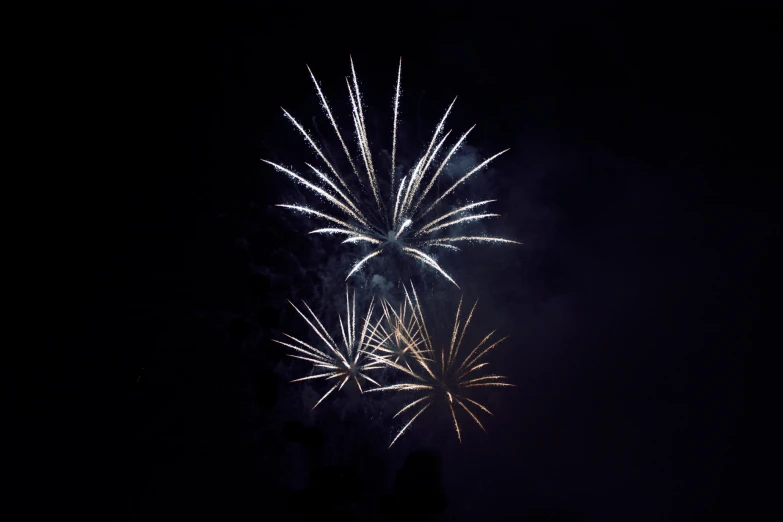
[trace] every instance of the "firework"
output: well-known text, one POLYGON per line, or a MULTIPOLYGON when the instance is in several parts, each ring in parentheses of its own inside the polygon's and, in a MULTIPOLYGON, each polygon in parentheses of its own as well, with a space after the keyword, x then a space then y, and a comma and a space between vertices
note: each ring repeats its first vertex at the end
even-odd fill
POLYGON ((323 212, 307 206, 284 204, 278 206, 310 215, 329 223, 329 227, 312 230, 310 234, 325 234, 346 236, 342 243, 369 243, 373 250, 350 267, 346 280, 362 268, 367 262, 391 248, 397 248, 406 255, 428 265, 454 284, 458 285, 425 250, 436 247, 459 251, 455 243, 466 242, 497 243, 519 243, 515 241, 496 237, 478 236, 441 237, 446 229, 498 216, 481 210, 494 200, 479 201, 448 209, 443 208, 446 199, 459 186, 507 150, 499 152, 468 171, 433 201, 431 191, 443 170, 476 125, 467 130, 445 154, 439 154, 451 132, 444 132, 444 125, 456 99, 450 104, 435 130, 428 146, 409 173, 398 182, 395 178, 398 110, 400 97, 401 61, 398 70, 394 101, 391 166, 387 194, 380 185, 366 130, 362 98, 354 66, 351 59, 351 78, 346 78, 351 103, 354 134, 361 161, 355 160, 345 141, 328 103, 312 71, 308 69, 324 111, 350 164, 356 183, 342 175, 303 126, 289 113, 283 110, 285 116, 296 128, 319 158, 324 167, 320 170, 309 163, 305 163, 313 177, 311 181, 292 169, 266 160, 262 160, 319 196, 333 208, 333 212, 323 212))
POLYGON ((379 355, 398 365, 403 365, 410 369, 411 362, 419 358, 427 359, 423 349, 424 340, 422 326, 412 308, 408 306, 407 300, 403 300, 402 304, 397 310, 385 299, 381 299, 382 313, 380 318, 368 331, 364 348, 373 357, 377 359, 379 355))
POLYGON ((362 349, 365 343, 374 306, 374 298, 370 304, 366 314, 359 326, 361 331, 357 332, 356 298, 354 290, 352 302, 346 288, 346 299, 347 317, 344 323, 341 316, 338 316, 343 343, 336 343, 307 303, 303 303, 312 318, 309 318, 298 308, 293 303, 289 302, 302 317, 317 335, 326 347, 326 349, 320 349, 310 345, 288 334, 283 334, 288 342, 272 340, 294 351, 288 356, 309 362, 316 373, 308 376, 292 380, 291 383, 314 379, 336 380, 335 384, 320 398, 313 408, 317 407, 324 399, 336 389, 341 389, 351 377, 361 392, 363 392, 359 377, 375 385, 380 386, 375 380, 367 376, 365 372, 384 368, 382 364, 386 359, 374 353, 371 361, 368 356, 370 352, 362 349))
POLYGON ((461 433, 455 409, 464 410, 481 429, 485 430, 477 415, 479 411, 492 415, 488 408, 466 395, 469 389, 477 387, 502 387, 515 385, 505 382, 505 376, 494 374, 481 375, 480 370, 489 364, 483 360, 486 354, 507 338, 491 341, 495 331, 489 333, 464 357, 460 358, 459 354, 465 332, 470 323, 478 301, 473 305, 466 319, 461 318, 462 299, 458 305, 448 350, 443 345, 439 350, 435 349, 428 334, 415 288, 411 285, 414 300, 406 290, 406 301, 421 331, 422 347, 412 352, 412 364, 400 364, 387 357, 383 358, 371 352, 368 356, 379 363, 393 368, 405 374, 408 381, 387 386, 373 388, 369 391, 389 391, 412 392, 417 396, 394 415, 395 418, 405 412, 416 411, 391 442, 389 448, 432 403, 439 400, 444 402, 449 407, 458 439, 461 443, 461 433))

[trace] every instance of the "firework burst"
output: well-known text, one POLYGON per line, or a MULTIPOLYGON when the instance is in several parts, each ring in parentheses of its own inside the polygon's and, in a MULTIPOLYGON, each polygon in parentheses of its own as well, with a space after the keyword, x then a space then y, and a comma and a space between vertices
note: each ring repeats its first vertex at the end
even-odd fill
POLYGON ((363 392, 359 377, 375 385, 380 386, 376 381, 366 375, 366 371, 381 369, 385 357, 376 355, 369 361, 368 352, 361 348, 365 343, 374 306, 374 300, 370 303, 367 312, 360 325, 361 332, 357 332, 356 298, 354 290, 352 302, 346 288, 346 301, 347 317, 344 323, 341 316, 338 316, 343 343, 336 343, 316 315, 307 304, 302 302, 312 318, 310 319, 298 308, 293 303, 289 302, 308 324, 326 346, 325 350, 314 347, 288 334, 283 334, 288 341, 272 340, 292 350, 291 357, 309 362, 313 367, 315 373, 308 376, 292 380, 291 383, 315 379, 336 380, 335 384, 320 398, 313 408, 317 407, 322 401, 336 389, 341 389, 351 377, 361 392, 363 392))
POLYGON ((309 215, 328 223, 328 227, 314 230, 309 233, 346 236, 342 243, 369 243, 372 247, 371 252, 357 261, 350 269, 346 280, 362 268, 369 260, 393 248, 431 267, 454 284, 458 285, 427 251, 431 246, 459 251, 455 243, 466 242, 489 243, 519 243, 508 239, 473 235, 450 237, 442 235, 447 229, 500 215, 483 211, 492 200, 477 201, 443 210, 444 204, 455 189, 507 150, 499 152, 468 171, 435 199, 432 190, 444 169, 476 125, 467 130, 445 154, 440 153, 451 131, 444 132, 444 125, 456 99, 450 104, 435 130, 427 148, 409 172, 399 182, 395 179, 398 113, 400 97, 401 61, 398 70, 394 101, 391 164, 388 187, 385 194, 379 180, 366 130, 362 97, 352 59, 351 77, 346 79, 351 104, 354 133, 360 160, 355 160, 339 128, 328 103, 312 71, 308 68, 324 111, 338 139, 356 180, 346 179, 328 159, 311 135, 293 116, 283 109, 284 115, 295 127, 314 151, 323 165, 320 170, 309 163, 305 163, 311 175, 311 181, 289 167, 262 160, 319 196, 333 208, 332 212, 323 212, 308 206, 284 204, 278 206, 309 215))
POLYGON ((455 409, 464 410, 481 429, 486 431, 476 414, 480 411, 492 415, 489 410, 477 401, 465 395, 470 388, 490 386, 494 387, 515 386, 505 381, 506 377, 496 374, 481 375, 480 370, 489 364, 483 361, 485 355, 508 337, 497 340, 490 340, 496 331, 489 332, 465 357, 460 359, 459 354, 465 332, 470 323, 478 301, 473 306, 463 324, 461 316, 462 304, 461 298, 457 311, 448 350, 443 346, 439 350, 435 349, 427 332, 419 301, 414 288, 410 287, 415 299, 411 300, 406 288, 406 301, 416 319, 414 321, 421 329, 422 348, 412 351, 412 364, 400 364, 387 357, 382 358, 371 352, 369 357, 379 363, 393 368, 405 374, 409 381, 386 386, 374 388, 368 391, 388 391, 413 392, 418 396, 395 414, 394 418, 408 411, 417 411, 399 431, 389 446, 390 448, 396 441, 425 410, 436 401, 441 401, 449 407, 457 436, 461 443, 461 432, 455 409))
POLYGON ((423 350, 425 341, 423 335, 422 326, 412 308, 408 306, 408 301, 404 300, 397 310, 385 299, 381 299, 382 311, 381 316, 369 330, 364 347, 370 357, 387 359, 398 365, 403 365, 410 369, 412 362, 420 358, 428 360, 423 350))

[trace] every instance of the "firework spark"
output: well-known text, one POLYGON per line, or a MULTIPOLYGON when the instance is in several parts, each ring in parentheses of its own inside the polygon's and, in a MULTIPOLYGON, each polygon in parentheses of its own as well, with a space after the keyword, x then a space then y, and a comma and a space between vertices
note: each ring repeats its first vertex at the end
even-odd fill
POLYGON ((417 411, 396 435, 389 446, 393 445, 423 411, 436 401, 441 401, 449 407, 457 436, 461 443, 461 432, 455 409, 463 409, 481 429, 486 431, 477 415, 479 410, 491 415, 490 410, 475 400, 465 396, 468 389, 478 387, 502 387, 515 385, 505 382, 506 377, 496 374, 480 375, 477 371, 489 365, 483 360, 485 355, 506 339, 491 340, 495 330, 489 333, 464 357, 460 359, 459 354, 465 332, 470 323, 478 301, 474 304, 466 318, 462 317, 462 299, 458 307, 448 348, 435 349, 428 334, 415 288, 411 285, 414 300, 406 290, 406 307, 410 307, 422 346, 411 351, 412 361, 400 364, 388 357, 382 357, 373 352, 368 356, 379 363, 398 370, 406 375, 407 382, 374 388, 368 391, 390 391, 413 392, 418 396, 396 413, 394 418, 416 407, 417 411))
POLYGON ((336 389, 341 389, 352 377, 360 391, 364 391, 359 380, 360 377, 375 385, 380 386, 376 381, 366 375, 365 372, 383 368, 384 357, 362 349, 368 338, 368 329, 374 306, 374 298, 370 304, 366 314, 359 326, 361 331, 357 332, 356 298, 354 290, 352 302, 346 288, 346 299, 347 317, 345 321, 338 315, 343 343, 335 342, 326 329, 307 303, 303 303, 312 318, 306 315, 290 301, 289 302, 302 317, 317 335, 326 347, 326 349, 319 349, 287 334, 283 334, 288 342, 272 340, 294 351, 288 356, 311 363, 316 373, 290 381, 295 382, 321 378, 326 380, 337 379, 336 383, 323 395, 313 408, 317 407, 322 401, 336 389))
POLYGON ((300 205, 277 205, 328 221, 332 224, 339 224, 342 228, 322 228, 310 232, 316 234, 343 234, 347 236, 343 243, 365 242, 372 245, 373 250, 354 264, 347 275, 346 281, 371 259, 392 248, 397 248, 405 254, 431 267, 457 286, 456 282, 444 271, 433 257, 422 250, 432 246, 459 251, 453 243, 462 242, 501 243, 520 243, 496 237, 477 236, 438 237, 448 228, 499 216, 499 214, 486 212, 474 213, 476 208, 489 204, 495 200, 488 200, 467 204, 455 209, 441 209, 442 214, 427 221, 423 218, 437 207, 442 207, 445 199, 459 186, 507 150, 497 153, 470 170, 431 203, 427 204, 427 197, 444 169, 476 125, 465 132, 445 155, 438 155, 451 132, 444 132, 444 124, 456 100, 452 101, 436 128, 427 148, 408 175, 404 176, 397 186, 395 177, 397 142, 397 128, 401 78, 401 60, 398 68, 394 102, 390 184, 386 195, 379 183, 367 134, 361 93, 354 65, 351 59, 351 77, 346 79, 351 104, 355 138, 361 161, 355 161, 342 135, 321 87, 308 65, 308 70, 323 108, 360 186, 352 189, 310 134, 291 114, 283 110, 285 117, 290 120, 330 173, 323 172, 306 162, 317 179, 318 186, 290 168, 266 160, 262 160, 320 197, 333 207, 340 217, 300 205))

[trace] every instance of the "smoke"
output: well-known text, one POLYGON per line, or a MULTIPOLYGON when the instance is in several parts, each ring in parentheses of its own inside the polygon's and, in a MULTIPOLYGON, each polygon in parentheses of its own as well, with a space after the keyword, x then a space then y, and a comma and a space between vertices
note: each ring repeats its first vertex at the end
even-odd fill
POLYGON ((377 294, 384 295, 388 295, 394 286, 394 284, 381 275, 375 273, 370 280, 370 290, 377 294))
MULTIPOLYGON (((451 182, 455 181, 479 163, 480 163, 479 152, 477 148, 465 142, 458 151, 453 155, 448 164, 443 171, 446 176, 453 178, 451 182)), ((476 180, 471 180, 472 184, 476 180)))

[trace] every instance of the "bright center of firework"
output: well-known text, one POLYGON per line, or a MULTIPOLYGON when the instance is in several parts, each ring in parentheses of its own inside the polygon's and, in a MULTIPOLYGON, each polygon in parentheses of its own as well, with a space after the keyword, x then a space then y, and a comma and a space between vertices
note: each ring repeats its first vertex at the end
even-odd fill
POLYGON ((402 235, 403 231, 413 222, 409 219, 406 219, 398 229, 394 229, 390 230, 387 234, 387 241, 390 243, 398 243, 398 241, 402 235))
POLYGON ((399 229, 397 233, 397 235, 401 235, 404 229, 410 225, 411 225, 412 222, 411 219, 408 219, 404 221, 402 225, 399 229))

